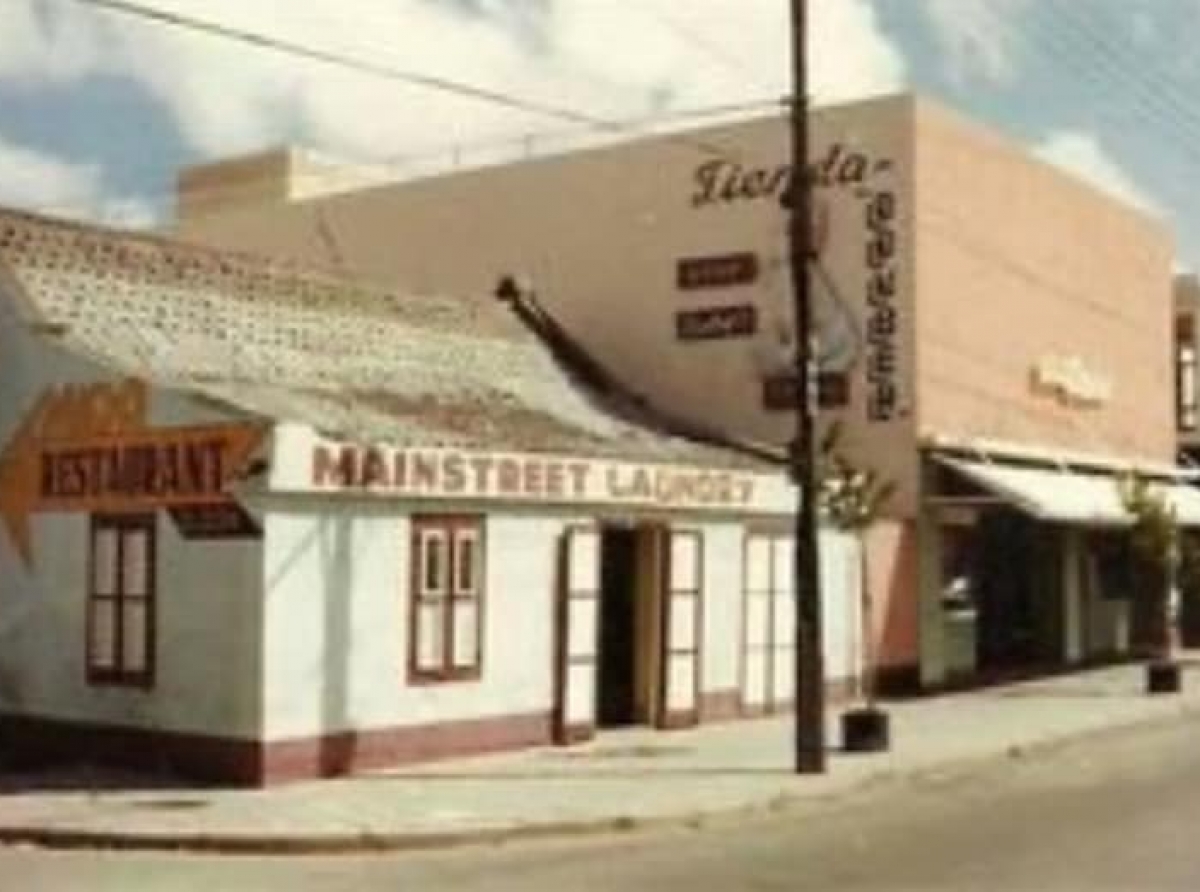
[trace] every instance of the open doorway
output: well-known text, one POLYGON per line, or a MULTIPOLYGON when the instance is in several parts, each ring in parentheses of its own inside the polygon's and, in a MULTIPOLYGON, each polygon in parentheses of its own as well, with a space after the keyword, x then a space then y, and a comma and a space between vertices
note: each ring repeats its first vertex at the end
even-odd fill
POLYGON ((625 526, 609 525, 602 528, 600 551, 599 653, 597 702, 599 727, 612 727, 655 723, 658 700, 662 610, 660 550, 661 530, 651 526, 625 526))

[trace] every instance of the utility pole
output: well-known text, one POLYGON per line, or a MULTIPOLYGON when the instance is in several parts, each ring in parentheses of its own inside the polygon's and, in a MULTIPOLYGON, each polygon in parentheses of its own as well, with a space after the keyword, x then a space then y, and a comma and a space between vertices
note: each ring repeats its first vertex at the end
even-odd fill
POLYGON ((795 665, 795 773, 823 773, 826 765, 824 717, 825 708, 817 518, 817 477, 814 456, 816 397, 816 371, 813 341, 809 263, 812 221, 811 182, 808 175, 809 135, 807 83, 807 0, 791 0, 793 87, 789 115, 791 127, 791 166, 789 240, 794 306, 794 361, 796 409, 796 434, 791 452, 792 475, 800 493, 794 531, 795 665))

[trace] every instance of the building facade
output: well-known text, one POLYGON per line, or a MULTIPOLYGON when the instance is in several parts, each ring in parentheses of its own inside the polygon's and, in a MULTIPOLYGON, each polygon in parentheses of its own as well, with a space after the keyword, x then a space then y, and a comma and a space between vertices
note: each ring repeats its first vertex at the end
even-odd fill
MULTIPOLYGON (((1125 654, 1140 638, 1133 594, 1125 581, 1121 528, 1130 522, 1117 494, 1118 475, 1137 469, 1162 485, 1186 522, 1197 520, 1196 504, 1176 469, 1171 335, 1172 239, 1162 224, 1101 194, 946 109, 921 99, 899 96, 817 111, 813 116, 811 274, 815 288, 822 419, 841 424, 846 454, 890 482, 896 491, 869 537, 870 612, 883 681, 894 687, 934 687, 966 677, 1080 663, 1125 654)), ((279 256, 324 257, 330 265, 416 289, 487 296, 503 275, 523 275, 558 321, 650 402, 742 436, 783 444, 792 436, 794 393, 788 372, 792 343, 786 211, 792 197, 785 120, 773 117, 304 200, 220 202, 189 194, 183 205, 205 210, 177 221, 188 237, 219 245, 248 245, 279 256)), ((220 182, 220 165, 205 170, 206 182, 220 182)))
MULTIPOLYGON (((588 387, 508 307, 398 294, 266 259, 5 212, 0 215, 0 642, 0 747, 7 756, 101 758, 227 782, 259 783, 393 765, 417 759, 587 738, 598 729, 634 724, 669 728, 778 710, 791 701, 794 659, 790 518, 797 495, 780 467, 733 445, 696 442, 588 387)), ((826 664, 832 688, 845 691, 862 672, 856 545, 833 531, 824 534, 826 664)))

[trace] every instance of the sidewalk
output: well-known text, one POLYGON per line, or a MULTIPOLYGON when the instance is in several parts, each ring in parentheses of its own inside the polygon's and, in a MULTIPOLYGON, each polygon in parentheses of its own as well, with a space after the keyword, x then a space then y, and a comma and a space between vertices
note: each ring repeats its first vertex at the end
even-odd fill
MULTIPOLYGON (((965 693, 890 704, 893 750, 877 755, 831 754, 826 775, 798 777, 790 772, 791 724, 788 717, 738 722, 659 734, 639 729, 604 734, 587 745, 564 749, 547 748, 254 791, 160 786, 139 778, 87 771, 19 777, 0 775, 0 842, 247 852, 321 852, 412 848, 691 822, 707 816, 835 798, 869 783, 941 772, 1117 728, 1200 714, 1200 661, 1192 658, 1186 671, 1183 695, 1146 696, 1142 666, 1125 666, 965 693)), ((830 715, 830 742, 837 743, 836 715, 830 715)))

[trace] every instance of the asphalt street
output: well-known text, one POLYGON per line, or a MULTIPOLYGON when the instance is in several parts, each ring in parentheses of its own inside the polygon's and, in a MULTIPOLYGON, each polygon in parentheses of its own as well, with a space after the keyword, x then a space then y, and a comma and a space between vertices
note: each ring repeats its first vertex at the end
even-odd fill
POLYGON ((1057 750, 1019 754, 990 766, 885 783, 832 802, 667 832, 635 833, 570 841, 373 856, 263 858, 44 851, 26 848, 0 850, 0 890, 80 890, 202 890, 208 892, 235 890, 522 890, 691 890, 697 892, 740 890, 1090 890, 1194 890, 1200 888, 1200 720, 1190 720, 1092 738, 1057 750))

